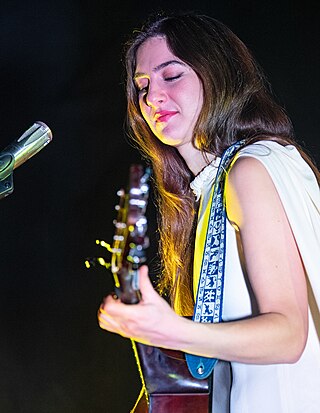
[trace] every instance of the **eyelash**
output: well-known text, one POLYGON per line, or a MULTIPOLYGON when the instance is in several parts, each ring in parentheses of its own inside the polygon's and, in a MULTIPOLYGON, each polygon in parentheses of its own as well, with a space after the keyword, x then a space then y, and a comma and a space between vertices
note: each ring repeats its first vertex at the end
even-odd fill
MULTIPOLYGON (((178 79, 182 76, 182 73, 179 74, 175 76, 169 77, 164 77, 164 79, 166 82, 170 82, 174 81, 178 79)), ((148 84, 147 86, 140 88, 137 87, 137 91, 139 95, 142 93, 146 93, 148 88, 148 84)))
POLYGON ((182 75, 182 73, 175 76, 171 77, 165 77, 164 79, 165 81, 169 81, 170 82, 180 78, 182 75))

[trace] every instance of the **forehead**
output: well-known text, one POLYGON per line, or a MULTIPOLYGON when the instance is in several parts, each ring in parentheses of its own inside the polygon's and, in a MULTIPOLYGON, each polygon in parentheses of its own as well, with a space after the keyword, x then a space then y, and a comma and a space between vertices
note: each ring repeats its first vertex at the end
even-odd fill
POLYGON ((160 65, 164 62, 173 60, 182 62, 171 51, 168 47, 165 37, 152 37, 143 42, 142 45, 138 48, 136 56, 136 73, 146 73, 150 72, 160 65))

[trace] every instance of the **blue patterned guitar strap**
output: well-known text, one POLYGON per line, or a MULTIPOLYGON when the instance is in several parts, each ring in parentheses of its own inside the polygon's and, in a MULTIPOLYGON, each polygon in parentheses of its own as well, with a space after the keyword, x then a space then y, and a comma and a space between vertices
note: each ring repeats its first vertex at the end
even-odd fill
MULTIPOLYGON (((240 141, 226 149, 222 155, 215 180, 213 195, 208 224, 203 256, 197 294, 196 304, 194 308, 193 321, 205 323, 214 323, 222 321, 223 292, 224 282, 226 239, 226 214, 224 200, 224 186, 226 171, 232 159, 236 153, 246 142, 240 141)), ((205 379, 211 374, 218 360, 214 358, 208 358, 186 353, 185 356, 189 370, 193 377, 200 379, 205 379)))

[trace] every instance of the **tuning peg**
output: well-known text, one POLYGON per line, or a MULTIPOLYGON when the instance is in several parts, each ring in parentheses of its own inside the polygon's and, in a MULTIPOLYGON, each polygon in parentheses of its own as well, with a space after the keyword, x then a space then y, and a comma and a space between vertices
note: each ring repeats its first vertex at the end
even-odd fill
POLYGON ((101 257, 90 257, 86 259, 85 264, 86 268, 90 268, 96 266, 96 264, 103 266, 108 269, 111 267, 111 264, 105 261, 105 259, 101 257))
POLYGON ((96 242, 96 244, 100 245, 105 248, 110 252, 111 252, 112 254, 113 250, 110 244, 105 242, 106 241, 100 240, 97 239, 96 242))
POLYGON ((120 241, 120 242, 124 241, 124 236, 120 235, 114 235, 113 238, 115 241, 120 241))
POLYGON ((95 266, 96 262, 96 259, 94 258, 88 258, 85 260, 85 264, 86 268, 90 268, 94 266, 95 266))
POLYGON ((117 195, 120 197, 125 195, 125 191, 122 189, 121 189, 117 191, 117 195))
POLYGON ((121 229, 125 229, 127 226, 127 224, 123 222, 120 222, 116 220, 114 220, 113 223, 114 224, 116 228, 121 229))
POLYGON ((97 260, 100 265, 106 267, 107 269, 111 267, 111 263, 106 262, 104 259, 105 258, 99 257, 98 256, 97 260))

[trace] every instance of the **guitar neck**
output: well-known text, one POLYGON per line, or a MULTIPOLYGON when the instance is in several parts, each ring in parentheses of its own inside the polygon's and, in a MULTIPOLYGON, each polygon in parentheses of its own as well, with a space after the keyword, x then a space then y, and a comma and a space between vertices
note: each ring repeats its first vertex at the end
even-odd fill
POLYGON ((115 282, 116 286, 118 283, 119 287, 116 287, 116 293, 120 298, 121 302, 128 304, 137 304, 141 299, 141 294, 139 288, 138 273, 138 269, 126 269, 122 268, 116 275, 114 273, 115 282))
POLYGON ((149 192, 148 180, 150 176, 150 169, 145 170, 141 165, 134 165, 130 166, 129 185, 127 192, 122 190, 118 192, 120 199, 118 207, 118 215, 115 223, 116 231, 112 248, 111 270, 114 277, 116 292, 121 301, 127 304, 135 304, 139 302, 141 298, 138 279, 138 269, 142 264, 146 262, 146 250, 149 245, 149 240, 146 234, 147 230, 147 220, 145 216, 149 192))

